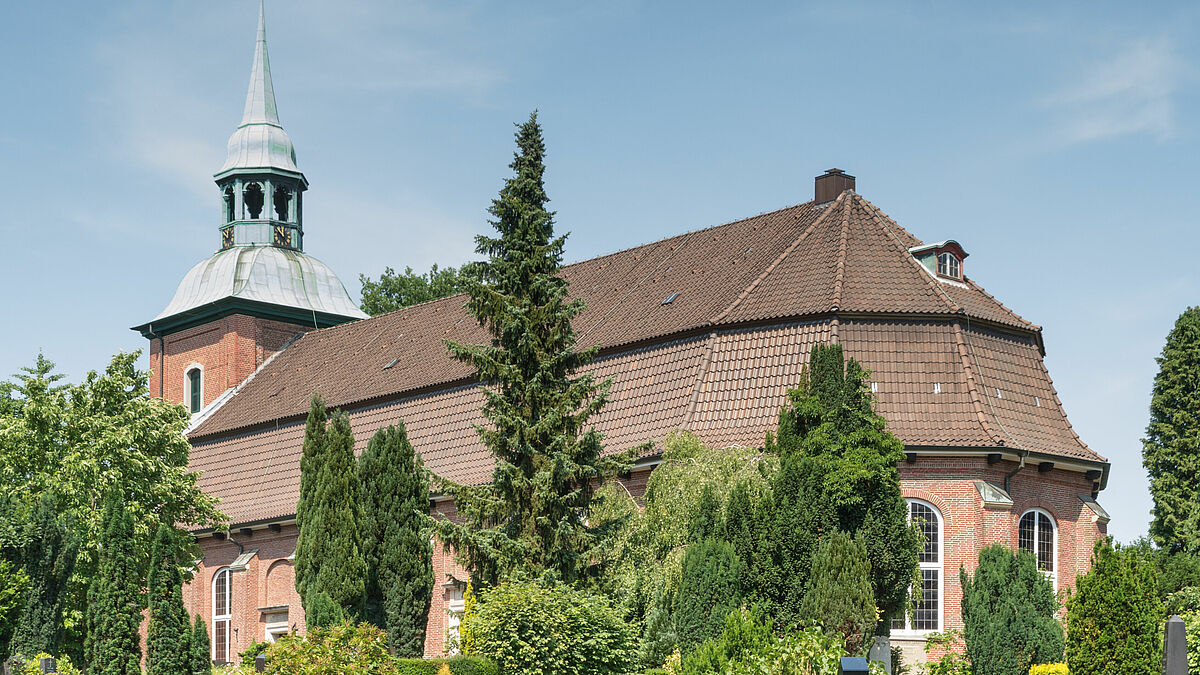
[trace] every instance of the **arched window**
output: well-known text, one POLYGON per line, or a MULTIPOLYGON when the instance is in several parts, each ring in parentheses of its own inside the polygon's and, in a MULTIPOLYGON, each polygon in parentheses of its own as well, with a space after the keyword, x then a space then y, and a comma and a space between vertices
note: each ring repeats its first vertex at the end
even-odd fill
POLYGON ((192 414, 198 413, 202 407, 203 379, 202 370, 198 365, 188 369, 186 378, 187 398, 189 410, 192 414))
POLYGON ((243 197, 250 219, 259 219, 263 209, 265 201, 263 189, 258 183, 249 183, 245 189, 243 197))
POLYGON ((288 215, 291 198, 291 192, 284 187, 280 186, 275 189, 273 197, 273 203, 277 220, 284 221, 289 221, 288 215))
POLYGON ((942 624, 942 595, 944 558, 943 553, 943 521, 940 512, 931 504, 918 500, 908 500, 909 521, 919 525, 924 537, 924 546, 919 554, 918 561, 922 583, 919 593, 913 588, 911 613, 906 612, 906 616, 893 618, 892 630, 910 633, 923 633, 941 630, 942 624))
POLYGON ((1018 535, 1018 546, 1020 550, 1028 552, 1035 556, 1038 569, 1048 576, 1052 582, 1055 581, 1056 557, 1056 525, 1052 517, 1044 511, 1035 508, 1023 514, 1019 522, 1018 535))
POLYGON ((943 252, 937 255, 937 271, 939 275, 957 279, 961 279, 961 263, 958 257, 950 252, 943 252))
POLYGON ((232 594, 231 583, 232 579, 230 569, 226 568, 217 572, 213 579, 212 594, 212 615, 213 619, 212 634, 212 660, 218 664, 229 663, 230 643, 230 631, 232 594))

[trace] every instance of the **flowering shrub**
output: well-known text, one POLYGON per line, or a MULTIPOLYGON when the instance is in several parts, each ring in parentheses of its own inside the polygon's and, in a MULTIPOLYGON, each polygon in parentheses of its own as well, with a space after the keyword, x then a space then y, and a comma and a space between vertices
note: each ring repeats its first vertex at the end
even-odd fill
POLYGON ((1052 664, 1032 665, 1029 671, 1029 675, 1068 675, 1068 666, 1064 663, 1056 663, 1052 664))

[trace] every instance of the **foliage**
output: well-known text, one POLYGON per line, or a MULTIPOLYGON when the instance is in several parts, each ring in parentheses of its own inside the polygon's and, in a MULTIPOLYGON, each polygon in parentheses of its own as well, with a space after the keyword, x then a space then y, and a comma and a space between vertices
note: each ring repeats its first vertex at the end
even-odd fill
POLYGON ((764 653, 774 640, 771 620, 756 608, 740 607, 728 613, 724 618, 724 627, 718 636, 708 640, 683 659, 681 670, 681 675, 698 675, 702 673, 723 673, 734 663, 742 662, 754 655, 764 653))
POLYGON ((571 582, 591 576, 591 562, 599 542, 597 532, 585 522, 595 484, 629 467, 628 456, 602 457, 602 436, 587 421, 605 405, 610 381, 597 384, 589 373, 575 374, 596 355, 596 347, 579 350, 571 320, 583 311, 582 299, 567 300, 568 283, 559 276, 565 236, 555 236, 543 180, 545 147, 535 112, 516 134, 518 149, 511 166, 514 171, 489 209, 500 237, 476 236, 476 251, 486 256, 468 282, 468 308, 492 335, 491 345, 474 345, 446 342, 454 358, 474 366, 476 378, 483 383, 485 424, 478 427, 481 439, 497 461, 490 484, 472 488, 441 479, 442 490, 454 498, 463 522, 437 521, 438 536, 459 555, 474 579, 487 586, 518 570, 571 582))
POLYGON ((326 625, 330 614, 323 605, 321 615, 314 620, 312 603, 323 603, 325 598, 352 617, 361 611, 365 589, 366 565, 362 552, 362 514, 361 491, 354 451, 354 440, 348 417, 339 411, 329 415, 319 394, 314 394, 306 425, 301 461, 301 484, 297 512, 298 537, 295 558, 295 584, 305 606, 307 625, 326 625))
MULTIPOLYGON (((60 522, 72 530, 79 552, 68 587, 63 623, 68 632, 64 640, 72 650, 79 649, 88 589, 97 578, 100 541, 104 530, 102 506, 106 495, 115 490, 126 496, 121 505, 131 513, 133 532, 129 545, 136 562, 130 569, 137 587, 144 588, 154 534, 160 522, 192 524, 197 527, 220 527, 225 519, 216 509, 216 500, 203 494, 197 486, 198 474, 188 471, 189 444, 183 433, 191 419, 185 408, 148 395, 148 374, 135 366, 140 352, 116 354, 103 372, 90 371, 80 384, 62 385, 50 362, 42 357, 9 387, 9 403, 0 407, 0 492, 11 509, 31 515, 44 495, 53 498, 60 522)), ((189 549, 194 549, 192 542, 180 542, 189 549)))
POLYGON ((1069 671, 1066 663, 1054 663, 1052 664, 1044 664, 1032 666, 1029 671, 1029 675, 1068 675, 1069 671))
POLYGON ((468 620, 473 642, 472 655, 492 658, 504 673, 579 675, 598 675, 626 673, 634 669, 637 652, 634 628, 619 617, 606 598, 575 589, 565 584, 553 585, 544 582, 510 581, 479 593, 475 616, 468 620))
POLYGON ((359 275, 362 286, 361 310, 373 316, 456 294, 466 290, 465 278, 467 271, 465 266, 461 272, 453 267, 440 268, 434 263, 429 272, 422 274, 414 273, 411 267, 406 267, 402 274, 398 274, 390 267, 386 267, 384 272, 376 281, 365 275, 359 275))
POLYGON ((1143 462, 1150 476, 1150 488, 1154 503, 1150 534, 1159 546, 1169 550, 1181 549, 1200 553, 1200 500, 1195 499, 1200 490, 1200 307, 1189 307, 1178 318, 1157 361, 1160 369, 1155 378, 1150 409, 1150 420, 1143 443, 1143 462))
POLYGON ((0 558, 0 659, 9 654, 9 645, 15 631, 18 627, 25 604, 25 599, 28 594, 30 586, 29 576, 25 572, 8 560, 0 558))
POLYGON ((432 547, 427 526, 429 494, 427 473, 409 441, 402 423, 397 427, 390 426, 377 432, 360 458, 358 467, 363 507, 362 534, 363 552, 367 567, 365 619, 386 630, 390 647, 397 656, 419 657, 423 652, 427 619, 431 603, 433 586, 432 547))
POLYGON ((397 675, 438 675, 444 666, 451 675, 500 675, 499 666, 490 660, 483 658, 464 656, 458 656, 448 659, 407 659, 403 658, 397 660, 397 675))
MULTIPOLYGON (((726 618, 724 629, 720 636, 704 643, 683 661, 677 672, 681 675, 724 674, 739 675, 838 675, 838 659, 844 654, 837 638, 827 636, 818 627, 810 626, 778 636, 773 633, 771 621, 758 610, 743 607, 733 611, 726 618)), ((882 672, 882 665, 872 665, 872 673, 882 672)))
POLYGON ((349 621, 348 613, 343 607, 339 605, 324 591, 310 589, 308 595, 304 596, 302 602, 305 609, 305 619, 307 627, 316 627, 329 628, 349 621))
POLYGON ((275 675, 395 675, 399 672, 395 659, 388 653, 386 636, 382 629, 364 622, 356 625, 345 622, 334 626, 313 628, 303 637, 292 635, 282 637, 268 648, 266 672, 275 675))
POLYGON ((32 658, 26 662, 23 668, 19 671, 21 675, 42 675, 40 664, 41 658, 55 658, 56 673, 59 675, 83 675, 83 672, 73 664, 69 656, 52 657, 52 655, 46 652, 39 652, 32 658))
POLYGON ((1014 552, 1000 544, 993 544, 982 549, 973 578, 964 569, 960 573, 963 592, 962 609, 967 656, 975 675, 1024 675, 1033 664, 1058 662, 1063 653, 1063 629, 1054 616, 1058 607, 1050 581, 1038 571, 1033 556, 1026 552, 1014 552))
POLYGON ((193 618, 190 646, 190 674, 195 675, 207 675, 211 670, 211 646, 206 623, 200 615, 193 618))
POLYGON ((156 535, 148 578, 149 623, 147 637, 147 675, 176 675, 187 672, 190 664, 191 626, 182 598, 182 575, 176 553, 180 548, 177 539, 182 535, 171 526, 162 523, 156 535))
POLYGON ((865 547, 862 542, 839 532, 833 532, 822 541, 813 555, 810 587, 801 607, 802 614, 816 621, 817 625, 822 626, 826 634, 840 637, 845 653, 860 656, 867 651, 876 621, 876 610, 870 576, 870 568, 865 547))
POLYGON ((1090 571, 1076 578, 1076 588, 1067 599, 1067 625, 1066 660, 1073 675, 1088 675, 1117 672, 1135 675, 1156 673, 1161 665, 1162 628, 1165 617, 1163 604, 1157 594, 1158 584, 1156 567, 1144 551, 1113 544, 1111 537, 1097 541, 1093 551, 1090 571))
POLYGON ((902 609, 917 563, 920 540, 916 529, 907 522, 907 505, 900 492, 897 464, 903 457, 903 444, 885 428, 887 422, 874 412, 866 371, 853 359, 845 359, 840 345, 815 345, 800 387, 789 392, 789 401, 780 412, 777 437, 767 436, 766 449, 781 455, 786 462, 782 473, 789 471, 787 460, 792 457, 807 460, 792 466, 797 475, 787 478, 799 490, 785 500, 776 489, 776 511, 783 522, 776 525, 776 535, 789 535, 796 539, 774 556, 776 564, 786 567, 774 574, 785 582, 779 602, 786 613, 795 603, 798 579, 806 579, 806 569, 786 569, 791 565, 805 565, 792 556, 802 554, 820 532, 800 533, 796 527, 829 527, 824 519, 795 512, 814 503, 833 510, 833 528, 862 538, 870 561, 875 602, 885 616, 894 616, 902 609), (805 492, 805 486, 820 484, 819 499, 805 492))
POLYGON ((1159 573, 1159 595, 1164 599, 1185 588, 1200 586, 1200 553, 1192 553, 1184 551, 1171 552, 1161 549, 1151 551, 1148 544, 1144 545, 1140 542, 1136 545, 1154 557, 1159 573))
POLYGON ((141 572, 134 540, 135 532, 133 511, 124 503, 121 495, 115 491, 104 498, 104 534, 99 546, 99 560, 97 578, 89 590, 87 608, 87 660, 94 675, 140 675, 141 646, 139 632, 143 602, 140 582, 141 572))
MULTIPOLYGON (((13 635, 11 652, 17 654, 59 653, 64 645, 64 605, 67 598, 69 581, 74 570, 78 547, 72 530, 59 521, 57 501, 49 494, 43 494, 34 515, 31 528, 19 557, 30 580, 30 586, 24 602, 25 609, 13 635)), ((0 650, 4 654, 10 650, 0 650)))
POLYGON ((961 652, 962 632, 954 630, 928 634, 924 647, 927 661, 922 667, 923 675, 972 675, 970 663, 961 652))
POLYGON ((683 559, 680 585, 675 597, 674 620, 680 648, 685 655, 702 642, 720 635, 725 624, 724 617, 741 605, 741 579, 744 569, 733 548, 728 542, 709 538, 688 547, 683 559))
POLYGON ((266 652, 272 643, 267 642, 253 641, 247 648, 238 653, 238 661, 245 663, 252 663, 257 656, 266 652))

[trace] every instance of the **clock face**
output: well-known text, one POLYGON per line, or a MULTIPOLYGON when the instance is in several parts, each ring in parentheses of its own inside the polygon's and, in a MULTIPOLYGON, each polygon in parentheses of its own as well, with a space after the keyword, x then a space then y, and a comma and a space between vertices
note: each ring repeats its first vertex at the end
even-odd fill
POLYGON ((289 228, 280 226, 275 226, 274 231, 274 245, 280 247, 291 247, 291 238, 289 228))
POLYGON ((233 247, 234 243, 234 228, 230 227, 222 231, 222 249, 233 247))

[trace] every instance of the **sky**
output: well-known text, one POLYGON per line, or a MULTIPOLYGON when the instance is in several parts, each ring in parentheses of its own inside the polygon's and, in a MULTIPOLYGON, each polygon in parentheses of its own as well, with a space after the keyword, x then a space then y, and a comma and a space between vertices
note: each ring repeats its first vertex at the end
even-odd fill
MULTIPOLYGON (((726 3, 608 0, 604 2, 424 2, 413 0, 267 0, 268 43, 279 111, 311 186, 305 197, 305 251, 331 265, 356 299, 360 274, 461 263, 473 257, 473 235, 487 229, 486 208, 509 172, 514 124, 538 109, 548 147, 547 187, 572 261, 807 201, 815 174, 837 166, 857 176, 857 190, 925 242, 954 238, 970 253, 963 271, 1014 310, 1044 328, 1047 366, 1076 431, 1113 465, 1101 502, 1114 516, 1109 531, 1125 542, 1146 533, 1151 503, 1140 455, 1157 355, 1178 314, 1200 301, 1200 216, 1200 3, 1162 3, 1150 12, 1137 3, 784 2, 726 3)), ((187 269, 217 250, 220 199, 212 179, 243 108, 259 9, 255 0, 5 3, 0 8, 0 313, 0 378, 30 364, 41 351, 75 382, 115 354, 147 346, 131 328, 159 314, 187 269)))

